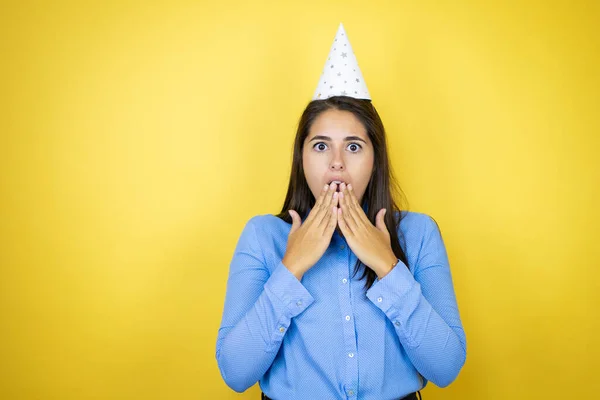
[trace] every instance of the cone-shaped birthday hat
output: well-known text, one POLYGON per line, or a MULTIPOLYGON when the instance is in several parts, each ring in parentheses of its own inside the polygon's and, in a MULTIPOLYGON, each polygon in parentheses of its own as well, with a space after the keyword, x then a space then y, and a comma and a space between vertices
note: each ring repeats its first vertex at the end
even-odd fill
POLYGON ((313 96, 312 100, 319 100, 326 99, 333 96, 347 96, 359 99, 366 99, 371 100, 371 98, 354 53, 346 33, 341 22, 337 32, 319 82, 313 96))

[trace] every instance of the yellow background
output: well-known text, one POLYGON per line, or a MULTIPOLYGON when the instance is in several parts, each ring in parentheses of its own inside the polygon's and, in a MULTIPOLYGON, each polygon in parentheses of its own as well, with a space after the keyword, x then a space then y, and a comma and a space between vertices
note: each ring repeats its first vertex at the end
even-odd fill
POLYGON ((242 228, 252 215, 278 212, 285 196, 295 124, 315 88, 339 23, 343 21, 372 95, 388 131, 393 165, 413 211, 427 212, 439 221, 448 248, 458 300, 468 342, 467 361, 458 379, 446 390, 430 385, 423 392, 425 399, 543 399, 598 397, 600 306, 599 196, 600 12, 599 2, 433 1, 163 2, 3 2, 0 14, 1 73, 0 212, 0 399, 258 399, 258 385, 240 396, 223 384, 215 359, 215 342, 222 311, 229 261, 242 228))

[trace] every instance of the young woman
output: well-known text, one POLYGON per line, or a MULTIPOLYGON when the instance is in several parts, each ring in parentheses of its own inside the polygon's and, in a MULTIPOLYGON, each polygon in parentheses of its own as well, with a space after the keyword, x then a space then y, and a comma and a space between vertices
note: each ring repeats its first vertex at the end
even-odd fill
POLYGON ((223 315, 216 346, 216 359, 226 385, 241 393, 259 381, 265 399, 287 400, 292 399, 416 399, 416 393, 430 381, 441 387, 449 385, 457 376, 466 359, 466 342, 455 297, 447 254, 438 226, 429 215, 399 210, 393 197, 397 187, 390 170, 384 126, 371 100, 342 95, 312 100, 303 112, 295 138, 291 175, 286 198, 280 214, 257 215, 248 221, 238 242, 231 262, 223 315))

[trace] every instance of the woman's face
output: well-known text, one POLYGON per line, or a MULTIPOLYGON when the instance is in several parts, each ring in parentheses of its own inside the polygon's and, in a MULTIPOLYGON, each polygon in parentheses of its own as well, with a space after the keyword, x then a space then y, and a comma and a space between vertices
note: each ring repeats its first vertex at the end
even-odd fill
POLYGON ((337 180, 352 185, 354 192, 360 203, 370 179, 374 163, 374 150, 365 128, 356 116, 348 111, 330 109, 320 114, 313 123, 303 146, 303 162, 305 177, 313 195, 317 198, 325 185, 337 180))

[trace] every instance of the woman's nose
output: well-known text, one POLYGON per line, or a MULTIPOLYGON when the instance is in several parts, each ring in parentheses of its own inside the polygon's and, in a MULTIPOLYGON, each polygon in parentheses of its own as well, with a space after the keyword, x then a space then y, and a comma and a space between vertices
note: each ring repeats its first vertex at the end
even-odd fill
POLYGON ((333 170, 337 171, 340 170, 344 170, 344 163, 341 155, 334 155, 330 163, 330 169, 333 170))

